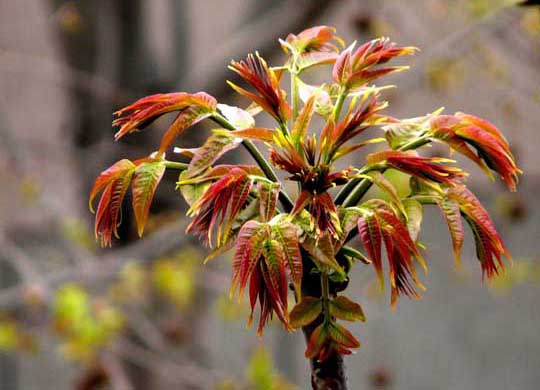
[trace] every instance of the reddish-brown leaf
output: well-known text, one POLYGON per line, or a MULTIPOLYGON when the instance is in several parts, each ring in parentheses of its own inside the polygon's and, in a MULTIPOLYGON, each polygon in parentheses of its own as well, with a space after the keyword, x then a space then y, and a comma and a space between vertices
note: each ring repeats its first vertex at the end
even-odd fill
POLYGON ((442 212, 448 226, 451 238, 456 265, 460 265, 460 259, 461 251, 464 241, 464 233, 459 204, 453 201, 445 198, 440 198, 437 203, 442 212))
POLYGON ((102 191, 108 185, 113 181, 127 175, 131 172, 137 167, 130 160, 124 159, 119 161, 114 164, 109 168, 101 173, 96 180, 90 194, 89 199, 89 207, 92 212, 94 212, 93 206, 93 202, 97 194, 102 191))
MULTIPOLYGON (((217 103, 213 97, 203 92, 192 94, 182 92, 176 93, 158 94, 145 97, 126 107, 114 113, 119 117, 113 121, 113 126, 120 126, 119 130, 115 135, 116 140, 135 130, 146 126, 150 122, 162 115, 174 111, 185 110, 190 107, 194 108, 198 107, 199 111, 215 111, 217 103)), ((184 125, 188 124, 184 120, 184 125)))

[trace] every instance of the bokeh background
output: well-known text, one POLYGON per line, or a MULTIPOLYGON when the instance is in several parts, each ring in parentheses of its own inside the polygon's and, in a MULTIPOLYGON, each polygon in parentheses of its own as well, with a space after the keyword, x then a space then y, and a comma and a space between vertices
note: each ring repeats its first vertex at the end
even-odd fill
MULTIPOLYGON (((354 270, 351 292, 362 304, 369 320, 353 329, 364 346, 347 361, 351 389, 450 389, 531 390, 540 388, 540 203, 540 7, 516 5, 512 0, 226 0, 0 0, 0 388, 8 390, 39 389, 241 389, 260 390, 309 388, 302 334, 285 334, 277 325, 270 328, 261 341, 253 329, 245 330, 246 307, 228 300, 229 258, 201 267, 204 251, 197 242, 183 234, 185 204, 174 190, 175 176, 168 176, 158 191, 147 236, 143 241, 136 241, 130 211, 125 212, 120 241, 110 250, 98 250, 92 237, 92 221, 86 205, 88 191, 97 173, 121 157, 137 158, 153 150, 170 118, 160 120, 149 130, 114 143, 110 113, 136 98, 155 92, 204 90, 226 102, 245 104, 227 90, 225 79, 233 77, 226 64, 257 49, 274 65, 284 60, 276 39, 316 24, 334 25, 347 42, 384 35, 401 44, 419 46, 423 51, 411 60, 412 70, 384 80, 399 87, 386 93, 391 114, 400 117, 419 116, 445 105, 447 112, 461 110, 482 116, 497 124, 507 136, 525 173, 517 193, 508 193, 500 183, 490 183, 477 168, 466 164, 472 173, 469 183, 491 212, 515 259, 513 267, 491 285, 482 283, 470 235, 464 250, 462 268, 456 270, 444 221, 436 212, 426 211, 421 239, 429 249, 430 272, 424 279, 428 290, 421 301, 401 300, 394 312, 388 306, 388 296, 378 293, 371 270, 354 270)), ((198 145, 209 129, 202 125, 182 139, 186 146, 198 145)), ((444 155, 447 150, 435 148, 430 153, 444 155)), ((240 151, 232 159, 248 159, 240 151)))

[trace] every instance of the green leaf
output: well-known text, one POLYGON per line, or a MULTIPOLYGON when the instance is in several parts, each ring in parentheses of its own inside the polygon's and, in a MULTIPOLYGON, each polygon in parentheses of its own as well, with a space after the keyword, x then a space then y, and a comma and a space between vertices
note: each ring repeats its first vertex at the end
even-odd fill
POLYGON ((192 184, 180 184, 186 179, 187 171, 181 171, 179 178, 179 183, 177 187, 188 204, 190 206, 192 206, 206 191, 211 184, 209 180, 197 182, 192 184))
POLYGON ((303 296, 301 302, 296 305, 290 313, 290 325, 294 328, 300 328, 307 325, 311 323, 321 314, 322 310, 322 302, 320 298, 316 298, 308 296, 303 296))
POLYGON ((276 211, 277 202, 279 194, 281 187, 281 183, 271 183, 264 181, 258 182, 257 188, 259 197, 260 211, 261 218, 265 221, 269 221, 274 215, 276 211))
POLYGON ((365 321, 366 318, 362 309, 360 305, 350 300, 344 296, 339 296, 334 299, 330 301, 330 315, 342 320, 351 321, 365 321))
POLYGON ((400 211, 404 216, 407 216, 404 206, 397 190, 390 180, 387 179, 381 172, 377 171, 373 171, 366 175, 360 175, 360 176, 369 180, 387 194, 388 194, 392 202, 400 211))
POLYGON ((326 118, 332 113, 333 109, 333 104, 330 95, 326 90, 326 86, 324 84, 321 86, 314 86, 307 84, 300 80, 298 80, 299 95, 301 100, 305 103, 313 96, 315 96, 315 112, 322 116, 326 118))
POLYGON ((430 120, 441 112, 442 108, 433 113, 425 116, 402 120, 396 123, 392 123, 384 126, 383 129, 385 132, 385 137, 392 149, 397 150, 404 145, 416 140, 428 132, 430 125, 430 120))
POLYGON ((423 215, 423 207, 421 203, 414 199, 408 198, 403 201, 403 204, 407 218, 407 226, 410 236, 415 243, 417 241, 421 226, 423 215))
POLYGON ((309 98, 300 112, 295 122, 291 131, 291 137, 294 144, 297 149, 301 142, 305 139, 313 114, 315 106, 314 104, 317 97, 316 93, 309 98))
POLYGON ((132 184, 133 208, 137 225, 138 235, 142 236, 148 217, 151 204, 158 185, 162 178, 166 168, 163 161, 156 161, 154 162, 145 162, 138 166, 133 176, 132 184))
POLYGON ((328 326, 328 330, 330 338, 338 344, 343 347, 348 348, 356 348, 360 347, 360 343, 347 329, 342 326, 338 324, 333 322, 328 326))

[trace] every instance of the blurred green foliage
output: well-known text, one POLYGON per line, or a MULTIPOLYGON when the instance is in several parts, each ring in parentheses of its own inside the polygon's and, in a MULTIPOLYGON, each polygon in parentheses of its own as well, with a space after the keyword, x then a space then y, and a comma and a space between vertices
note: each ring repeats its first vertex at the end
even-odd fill
POLYGON ((67 359, 82 362, 92 362, 100 349, 106 346, 111 339, 121 331, 124 325, 124 317, 120 311, 105 301, 99 300, 92 302, 87 292, 81 287, 75 284, 68 284, 61 287, 55 295, 53 306, 53 314, 54 328, 62 341, 61 352, 67 359))

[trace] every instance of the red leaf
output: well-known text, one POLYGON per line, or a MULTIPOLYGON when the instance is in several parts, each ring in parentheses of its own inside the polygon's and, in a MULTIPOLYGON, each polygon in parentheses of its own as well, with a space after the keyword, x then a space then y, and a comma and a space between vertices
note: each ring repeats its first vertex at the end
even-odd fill
MULTIPOLYGON (((222 175, 215 183, 211 184, 201 197, 193 204, 188 212, 189 215, 195 215, 195 217, 187 229, 188 232, 194 232, 198 235, 205 238, 205 243, 213 247, 215 243, 218 247, 224 244, 228 238, 235 219, 246 204, 253 184, 253 180, 247 171, 238 166, 233 166, 222 175), (217 241, 212 239, 214 231, 217 231, 217 241)), ((185 182, 181 182, 180 185, 185 184, 185 182)))
POLYGON ((431 120, 430 129, 431 134, 437 139, 448 144, 452 148, 469 158, 477 164, 491 177, 488 167, 499 174, 503 180, 512 191, 516 190, 518 179, 518 175, 522 173, 515 163, 515 159, 510 150, 509 144, 502 134, 494 125, 487 121, 474 116, 458 112, 454 116, 446 115, 441 115, 436 117, 431 120), (474 153, 471 147, 475 149, 477 154, 474 153))
POLYGON ((439 199, 437 203, 442 212, 447 223, 451 238, 456 264, 460 265, 460 257, 461 251, 464 241, 464 233, 459 204, 455 202, 447 199, 439 199))
POLYGON ((353 54, 354 44, 349 47, 340 54, 334 65, 333 76, 335 82, 347 88, 354 88, 362 86, 386 74, 405 69, 404 67, 380 67, 372 69, 375 66, 383 64, 396 57, 406 55, 414 54, 418 49, 411 47, 398 47, 387 38, 379 38, 368 42, 361 46, 353 54))
POLYGON ((242 296, 245 287, 259 261, 263 251, 264 242, 267 236, 268 232, 266 225, 253 220, 245 223, 240 230, 237 240, 233 263, 233 277, 230 295, 234 296, 237 286, 239 289, 239 296, 242 296))
POLYGON ((96 239, 100 238, 100 242, 101 246, 110 246, 112 243, 112 234, 118 237, 117 228, 119 224, 119 216, 123 200, 131 182, 132 175, 137 165, 126 159, 119 161, 105 171, 97 178, 90 195, 89 200, 89 207, 93 213, 93 201, 95 197, 99 192, 103 192, 97 210, 95 222, 95 233, 96 239))
POLYGON ((93 201, 96 195, 104 189, 108 185, 113 181, 118 179, 123 176, 126 176, 129 172, 134 170, 136 166, 129 160, 124 159, 117 162, 110 167, 106 170, 102 172, 96 180, 94 185, 91 191, 89 199, 89 207, 92 212, 94 212, 93 205, 93 201))
POLYGON ((335 34, 335 28, 328 26, 315 26, 302 31, 298 34, 289 34, 286 39, 286 44, 281 44, 286 53, 290 47, 297 53, 295 54, 310 53, 330 53, 339 51, 339 46, 343 46, 343 40, 335 34))
POLYGON ((442 165, 440 163, 453 162, 452 160, 441 158, 429 158, 419 157, 414 150, 406 152, 391 150, 384 151, 373 153, 367 156, 367 160, 368 164, 374 164, 383 163, 387 166, 417 177, 420 179, 446 184, 451 186, 456 185, 456 181, 468 175, 459 168, 442 165))
POLYGON ((279 85, 279 81, 277 76, 272 69, 270 69, 262 57, 257 54, 249 54, 245 60, 239 62, 231 61, 230 69, 238 74, 256 90, 258 94, 251 93, 240 87, 239 87, 229 81, 229 85, 239 93, 251 99, 276 119, 279 123, 285 123, 290 116, 290 107, 279 85))
POLYGON ((381 253, 382 241, 382 233, 380 225, 375 215, 371 214, 363 217, 359 217, 357 222, 358 226, 359 237, 371 260, 375 268, 379 281, 380 287, 384 288, 384 279, 382 265, 382 257, 381 253))
POLYGON ((151 121, 164 114, 175 111, 184 110, 190 107, 198 107, 199 110, 204 111, 211 112, 215 111, 217 103, 213 97, 203 92, 192 94, 182 92, 178 93, 157 94, 145 97, 126 107, 119 110, 114 114, 120 117, 113 121, 113 126, 120 126, 120 130, 116 133, 115 138, 117 140, 138 128, 143 127, 151 121))
POLYGON ((474 233, 478 259, 480 260, 483 272, 486 275, 490 278, 497 274, 499 269, 504 267, 502 260, 502 254, 511 260, 511 257, 495 227, 491 218, 474 194, 468 190, 464 185, 459 187, 448 189, 447 194, 448 199, 455 202, 459 205, 461 211, 474 233))

